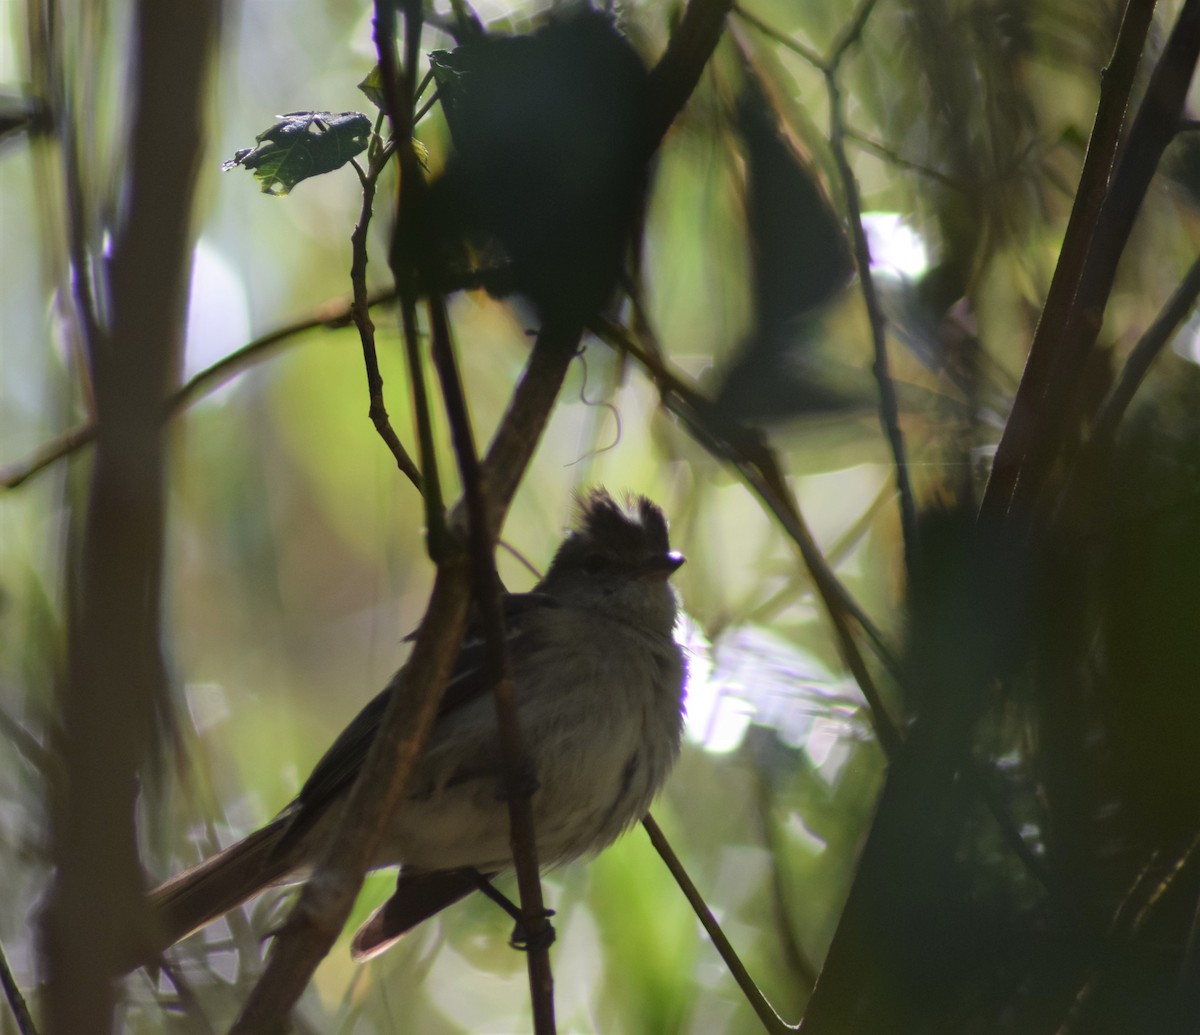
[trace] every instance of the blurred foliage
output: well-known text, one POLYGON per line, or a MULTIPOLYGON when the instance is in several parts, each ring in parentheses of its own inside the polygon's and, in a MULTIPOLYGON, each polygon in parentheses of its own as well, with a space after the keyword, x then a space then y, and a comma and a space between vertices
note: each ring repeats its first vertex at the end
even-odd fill
MULTIPOLYGON (((575 488, 597 483, 652 495, 671 516, 693 661, 688 745, 657 814, 762 989, 789 1020, 801 1016, 832 944, 829 987, 854 974, 877 1009, 855 1032, 1159 1032, 1196 1030, 1200 980, 1194 954, 1200 815, 1200 382, 1194 324, 1159 362, 1112 448, 1078 467, 1054 516, 1031 542, 994 539, 972 519, 1056 262, 1122 5, 1071 0, 880 0, 838 69, 849 151, 867 219, 921 530, 921 550, 906 559, 893 492, 892 456, 876 415, 870 331, 843 234, 847 205, 830 148, 828 93, 812 57, 827 53, 860 4, 748 0, 653 165, 639 266, 644 317, 668 361, 720 400, 726 420, 752 423, 775 449, 825 556, 888 650, 863 650, 908 747, 890 768, 793 544, 745 485, 666 412, 642 371, 592 339, 575 367, 505 528, 500 572, 512 588, 526 588, 560 536, 575 488)), ((397 667, 430 585, 419 501, 371 429, 355 331, 314 329, 243 373, 174 422, 167 585, 178 726, 157 771, 146 774, 145 865, 158 878, 252 829, 289 800, 334 735, 397 667)), ((348 296, 349 235, 359 214, 359 182, 350 170, 304 182, 287 201, 266 201, 219 166, 278 111, 352 109, 373 62, 368 5, 246 0, 229 8, 201 181, 187 350, 189 375, 319 303, 348 296)), ((750 1033, 760 1027, 637 829, 596 862, 547 877, 560 937, 553 959, 563 1031, 750 1033)), ((61 646, 64 523, 87 460, 80 455, 0 497, 0 937, 24 989, 38 982, 31 922, 46 877, 43 744, 61 646)), ((61 161, 26 98, 0 150, 0 466, 18 461, 85 416, 67 274, 61 161)), ((509 925, 487 902, 467 901, 362 968, 339 943, 296 1011, 299 1032, 512 1031, 528 1028, 525 968, 505 944, 509 925)), ((1196 142, 1179 139, 1146 200, 1105 316, 1094 377, 1106 385, 1196 253, 1196 142)), ((280 897, 271 894, 177 949, 178 987, 168 976, 130 978, 122 1018, 129 1032, 222 1030, 243 1000, 280 897)), ((59 3, 73 21, 68 73, 91 205, 118 206, 127 4, 59 3)), ((478 436, 494 428, 527 354, 530 311, 475 290, 450 302, 478 436)), ((40 3, 0 8, 0 92, 36 78, 22 41, 40 3)), ((375 315, 391 422, 407 444, 413 422, 392 315, 375 315)), ((622 28, 649 63, 664 47, 678 7, 646 0, 621 5, 622 28)), ((451 159, 446 115, 436 104, 417 128, 433 176, 451 159)), ((528 31, 541 5, 477 4, 493 26, 528 31)), ((371 238, 370 285, 387 288, 388 214, 381 208, 371 238)), ((367 880, 360 917, 388 892, 387 876, 367 880)), ((425 52, 454 47, 436 17, 426 29, 425 52)), ((1148 48, 1157 52, 1174 7, 1163 5, 1148 48)), ((454 469, 444 429, 438 457, 454 469)))

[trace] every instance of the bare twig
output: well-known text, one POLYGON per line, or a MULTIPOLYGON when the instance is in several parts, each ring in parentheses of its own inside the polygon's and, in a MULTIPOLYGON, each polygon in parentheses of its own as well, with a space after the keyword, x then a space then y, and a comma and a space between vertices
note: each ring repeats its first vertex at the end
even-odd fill
MULTIPOLYGON (((352 302, 336 300, 324 304, 305 317, 279 327, 251 341, 195 375, 171 395, 165 408, 166 418, 177 415, 198 400, 212 393, 247 369, 272 356, 276 348, 311 330, 322 328, 341 329, 352 321, 352 302)), ((0 470, 0 488, 12 489, 95 440, 95 426, 87 422, 72 428, 39 447, 31 456, 0 470)), ((394 288, 370 293, 367 304, 372 307, 395 301, 394 288)), ((407 464, 416 474, 416 468, 410 459, 407 464)))
POLYGON ((6 953, 0 944, 0 984, 2 984, 5 996, 18 1028, 20 1035, 38 1035, 38 1030, 29 1011, 23 995, 14 977, 6 953))
MULTIPOLYGON (((805 984, 803 993, 807 997, 817 982, 818 972, 797 940, 789 912, 783 861, 787 850, 777 829, 778 825, 771 814, 774 807, 773 792, 769 775, 770 765, 753 765, 753 778, 760 833, 770 858, 770 881, 773 904, 772 912, 784 956, 793 975, 805 984)), ((778 742, 775 732, 763 729, 754 731, 763 738, 763 742, 774 745, 778 742)), ((750 749, 752 742, 749 738, 743 744, 750 749)))
POLYGON ((1093 440, 1100 442, 1111 440, 1125 412, 1154 361, 1195 305, 1200 293, 1200 257, 1192 265, 1152 324, 1145 332, 1130 352, 1116 382, 1101 406, 1093 434, 1093 440))
POLYGON ((361 177, 363 197, 359 220, 351 236, 352 261, 350 273, 353 295, 350 313, 360 335, 367 378, 369 401, 369 416, 376 430, 396 460, 398 467, 420 492, 422 485, 420 474, 391 425, 385 404, 383 391, 384 383, 379 367, 375 344, 375 326, 370 315, 370 302, 366 281, 368 254, 367 234, 372 215, 377 181, 392 152, 381 147, 371 158, 368 170, 361 177))
POLYGON ((72 428, 41 445, 29 456, 22 460, 0 469, 0 488, 14 489, 59 461, 94 441, 96 427, 88 422, 72 428))
POLYGON ((796 54, 818 71, 825 72, 827 67, 825 58, 814 49, 785 35, 740 4, 734 3, 733 10, 738 17, 770 39, 796 54))
POLYGON ((906 556, 911 556, 916 542, 916 509, 899 417, 899 408, 890 374, 886 337, 886 319, 871 272, 869 246, 862 220, 862 210, 857 181, 847 155, 845 143, 848 137, 838 76, 841 63, 860 39, 878 0, 862 0, 851 18, 837 35, 827 56, 823 57, 797 41, 791 39, 742 7, 737 7, 738 16, 766 36, 797 54, 822 73, 825 80, 830 112, 830 146, 841 182, 851 234, 851 241, 861 289, 871 329, 874 352, 873 370, 879 391, 880 422, 892 453, 906 556))
POLYGON ((937 169, 906 158, 881 142, 847 126, 843 126, 844 138, 896 167, 929 179, 951 190, 962 192, 965 188, 959 180, 937 169))
POLYGON ((647 814, 643 819, 643 825, 652 843, 704 927, 721 957, 761 1022, 765 1030, 773 1034, 797 1031, 800 1027, 789 1025, 782 1020, 755 983, 657 824, 651 815, 647 814))
MULTIPOLYGON (((880 421, 892 453, 906 557, 912 559, 916 547, 917 527, 915 499, 910 479, 895 389, 890 375, 886 336, 886 319, 870 267, 870 251, 862 219, 862 210, 857 181, 846 152, 844 118, 841 90, 838 81, 838 61, 857 34, 847 34, 825 74, 825 78, 830 107, 830 144, 842 184, 860 286, 870 323, 874 350, 873 370, 879 393, 880 421)), ((873 7, 872 0, 862 7, 862 20, 873 7)))
POLYGON ((531 798, 538 781, 521 735, 495 556, 495 537, 489 521, 489 510, 462 383, 458 372, 444 300, 435 293, 429 299, 432 353, 439 375, 464 492, 467 514, 474 601, 481 618, 485 638, 487 677, 494 694, 503 773, 503 794, 508 806, 512 855, 517 877, 526 947, 534 1030, 539 1035, 553 1035, 556 1029, 549 949, 554 936, 544 904, 540 880, 535 826, 531 798))
POLYGON ((1151 325, 1131 350, 1118 378, 1101 405, 1090 437, 1080 453, 1078 462, 1071 464, 1056 502, 1056 522, 1067 513, 1068 507, 1077 502, 1077 494, 1096 489, 1094 479, 1112 450, 1114 439, 1123 416, 1154 361, 1173 336, 1200 296, 1200 259, 1196 259, 1151 325))
POLYGON ((834 628, 841 654, 866 699, 871 720, 884 755, 893 758, 902 741, 898 728, 889 715, 857 643, 851 624, 858 609, 825 560, 798 508, 768 444, 744 428, 730 429, 717 425, 707 417, 711 407, 703 397, 665 364, 653 349, 643 348, 621 327, 609 321, 596 321, 595 328, 602 338, 636 358, 650 374, 662 394, 664 405, 686 423, 697 440, 714 455, 731 464, 762 500, 797 547, 834 628))

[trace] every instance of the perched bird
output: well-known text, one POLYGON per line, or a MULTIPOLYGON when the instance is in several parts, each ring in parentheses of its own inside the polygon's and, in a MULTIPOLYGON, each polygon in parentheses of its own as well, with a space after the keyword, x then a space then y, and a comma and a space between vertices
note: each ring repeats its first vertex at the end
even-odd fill
MULTIPOLYGON (((620 504, 600 489, 581 496, 579 521, 559 547, 546 574, 532 592, 505 595, 504 603, 520 725, 537 781, 532 798, 540 862, 550 867, 603 849, 643 815, 668 776, 680 748, 685 672, 683 656, 673 637, 678 604, 667 579, 684 561, 669 545, 667 523, 660 509, 643 496, 620 504)), ((470 627, 428 742, 412 776, 405 805, 389 820, 372 868, 401 865, 396 891, 355 936, 351 951, 360 960, 380 952, 411 927, 480 887, 484 879, 510 867, 509 817, 503 791, 494 702, 483 672, 484 643, 470 627)), ((382 719, 391 685, 363 709, 320 760, 295 800, 266 826, 149 892, 157 938, 147 959, 270 886, 305 879, 330 836, 382 719)))

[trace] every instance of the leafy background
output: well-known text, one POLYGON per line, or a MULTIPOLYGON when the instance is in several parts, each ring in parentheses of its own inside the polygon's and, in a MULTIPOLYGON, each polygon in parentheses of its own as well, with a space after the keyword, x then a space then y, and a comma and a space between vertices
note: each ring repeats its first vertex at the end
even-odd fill
MULTIPOLYGON (((145 864, 160 877, 257 826, 289 800, 336 732, 394 672, 431 586, 419 502, 370 426, 357 333, 350 327, 298 334, 171 423, 167 625, 177 728, 145 782, 145 864)), ((570 491, 593 483, 650 494, 671 516, 693 668, 687 749, 655 813, 766 994, 785 1017, 799 1018, 838 924, 886 763, 795 548, 740 479, 659 406, 659 392, 639 368, 593 339, 575 366, 503 533, 515 554, 543 567, 570 515, 570 491)), ((837 71, 849 132, 846 140, 892 321, 889 335, 911 479, 921 508, 973 498, 987 473, 1055 264, 1120 11, 1117 4, 1027 0, 881 0, 837 71), (949 325, 978 346, 966 378, 937 350, 949 325)), ((646 312, 668 361, 717 397, 737 361, 751 384, 736 415, 763 423, 797 500, 840 580, 900 654, 909 611, 893 461, 874 406, 869 327, 858 290, 830 290, 802 330, 789 324, 781 358, 760 353, 763 277, 798 285, 840 262, 838 238, 801 221, 792 235, 767 232, 807 183, 844 213, 823 76, 798 50, 825 55, 855 14, 855 4, 746 3, 657 161, 642 252, 646 312), (755 182, 752 116, 776 127, 803 162, 755 182), (797 385, 769 412, 754 407, 779 377, 797 385), (762 89, 750 110, 741 86, 753 78, 762 89)), ((262 197, 246 174, 219 166, 282 111, 367 109, 355 86, 374 64, 366 5, 245 0, 226 9, 199 185, 185 374, 195 373, 249 340, 348 293, 349 237, 361 202, 350 170, 304 182, 285 200, 262 197)), ((593 863, 550 874, 547 893, 557 913, 556 999, 562 1031, 663 1032, 758 1031, 757 1022, 638 829, 593 863)), ((0 937, 26 990, 39 980, 32 926, 47 874, 42 765, 62 636, 65 527, 88 461, 81 453, 0 497, 0 868, 0 937)), ((66 295, 62 177, 49 141, 0 142, 0 466, 18 461, 85 415, 66 295)), ((524 960, 506 947, 507 920, 474 900, 427 925, 381 958, 358 968, 341 944, 321 967, 296 1016, 306 1031, 512 1032, 529 1026, 524 960)), ((1147 516, 1133 502, 1194 478, 1194 349, 1190 329, 1161 361, 1151 395, 1170 422, 1142 423, 1145 451, 1131 453, 1114 513, 1138 531, 1104 591, 1131 610, 1111 655, 1150 696, 1192 675, 1141 670, 1139 610, 1147 516)), ((1171 149, 1126 253, 1103 331, 1103 366, 1115 370, 1194 256, 1196 168, 1187 137, 1171 149)), ((120 1021, 128 1031, 220 1031, 244 999, 277 895, 177 950, 196 1002, 180 1010, 171 983, 139 974, 128 980, 120 1021)), ((83 169, 96 200, 116 206, 130 39, 126 3, 58 5, 76 23, 69 69, 73 89, 87 98, 83 169)), ((495 425, 528 352, 529 314, 478 292, 455 296, 451 309, 479 437, 495 425)), ((1195 567, 1195 540, 1167 536, 1152 603, 1195 632, 1194 587, 1170 581, 1195 567)), ((391 423, 407 442, 412 424, 396 325, 386 311, 376 314, 391 423)), ((0 87, 30 79, 24 36, 35 0, 0 7, 0 87)), ((674 4, 623 4, 621 23, 649 61, 666 45, 674 4)), ((1019 721, 998 707, 979 740, 1028 775, 1019 721)), ((447 157, 448 132, 436 106, 418 129, 435 173, 447 157)), ((526 27, 537 5, 477 4, 495 27, 526 27)), ((387 288, 386 216, 375 220, 369 282, 387 288)), ((915 706, 881 665, 874 666, 895 715, 915 706)), ((390 876, 369 878, 355 915, 359 920, 385 895, 390 876)), ((515 555, 501 552, 501 573, 513 589, 533 580, 515 555)), ((1043 853, 1046 832, 1033 814, 1020 830, 1043 853)), ((999 1010, 964 1030, 1008 1030, 999 1010)), ((1164 38, 1173 5, 1163 5, 1149 48, 1164 38)), ((431 28, 426 48, 452 46, 431 28)), ((1012 798, 1023 817, 1029 786, 1012 798)))

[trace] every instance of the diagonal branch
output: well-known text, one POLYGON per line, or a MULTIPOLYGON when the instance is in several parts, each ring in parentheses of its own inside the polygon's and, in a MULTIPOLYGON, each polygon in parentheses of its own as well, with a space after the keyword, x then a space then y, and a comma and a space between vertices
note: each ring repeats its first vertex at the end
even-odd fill
MULTIPOLYGON (((1153 0, 1129 0, 1111 59, 1101 78, 1099 102, 1079 184, 1054 275, 1012 409, 996 453, 980 513, 988 520, 1000 519, 1017 503, 1035 498, 1057 449, 1057 434, 1050 433, 1063 425, 1057 418, 1094 340, 1112 279, 1099 277, 1100 264, 1114 270, 1137 208, 1149 182, 1149 176, 1139 177, 1140 183, 1110 181, 1122 129, 1155 4, 1153 0), (1112 200, 1119 190, 1126 195, 1124 229, 1117 225, 1112 200), (1083 286, 1090 276, 1093 285, 1090 293, 1101 308, 1084 314, 1083 286), (1090 333, 1079 323, 1083 317, 1094 326, 1090 333)), ((1161 70, 1184 61, 1188 81, 1195 61, 1179 54, 1179 27, 1196 19, 1195 3, 1188 3, 1160 61, 1142 111, 1152 96, 1162 94, 1161 70)), ((1126 168, 1137 137, 1144 136, 1135 129, 1124 151, 1126 168)), ((1150 161, 1150 172, 1157 165, 1157 154, 1150 161)))
MULTIPOLYGON (((165 408, 164 419, 172 418, 253 366, 272 357, 278 348, 295 343, 292 340, 314 329, 342 329, 352 321, 353 301, 331 300, 307 315, 252 340, 198 373, 169 396, 165 408)), ((0 469, 0 490, 16 488, 61 460, 95 441, 95 425, 89 421, 71 428, 45 443, 24 459, 0 469)), ((368 307, 395 302, 394 288, 370 293, 367 298, 368 307)), ((398 465, 411 480, 419 481, 419 472, 406 452, 404 464, 397 456, 398 465)))

